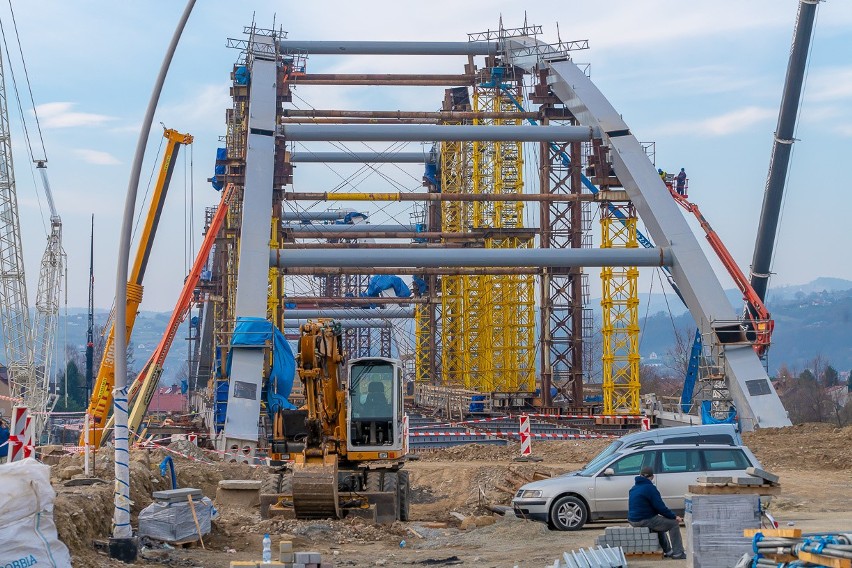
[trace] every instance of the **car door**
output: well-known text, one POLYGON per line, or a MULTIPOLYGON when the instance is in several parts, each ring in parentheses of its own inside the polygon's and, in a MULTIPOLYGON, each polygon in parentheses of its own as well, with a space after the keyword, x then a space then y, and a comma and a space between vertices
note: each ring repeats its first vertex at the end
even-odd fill
POLYGON ((611 462, 596 475, 595 480, 594 516, 602 518, 626 518, 628 507, 628 496, 630 488, 635 484, 635 477, 639 475, 641 468, 647 465, 653 467, 656 455, 656 450, 646 450, 633 453, 619 458, 611 462), (613 475, 604 475, 603 471, 612 468, 613 475))
POLYGON ((655 470, 655 483, 664 501, 669 508, 681 515, 684 509, 684 498, 688 490, 688 486, 696 484, 698 480, 698 476, 703 475, 699 449, 661 449, 659 453, 659 462, 655 470))

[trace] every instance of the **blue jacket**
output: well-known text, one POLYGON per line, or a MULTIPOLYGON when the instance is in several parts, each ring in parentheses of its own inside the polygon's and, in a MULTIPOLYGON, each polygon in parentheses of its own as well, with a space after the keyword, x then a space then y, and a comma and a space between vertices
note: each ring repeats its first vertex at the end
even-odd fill
POLYGON ((635 485, 629 490, 629 502, 628 521, 635 522, 653 518, 658 514, 669 519, 675 519, 676 515, 666 506, 658 490, 651 480, 638 475, 635 479, 635 485))

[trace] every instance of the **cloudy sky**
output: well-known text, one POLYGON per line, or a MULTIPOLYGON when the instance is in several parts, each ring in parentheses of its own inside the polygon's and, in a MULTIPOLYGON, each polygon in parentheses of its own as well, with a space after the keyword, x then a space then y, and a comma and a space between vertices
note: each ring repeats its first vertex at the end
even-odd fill
MULTIPOLYGON (((283 26, 291 39, 466 41, 468 33, 497 28, 501 16, 506 27, 519 27, 525 19, 544 28, 544 41, 564 40, 588 38, 592 49, 575 54, 575 61, 591 64, 591 76, 641 140, 656 141, 656 164, 672 172, 684 166, 690 177, 690 191, 746 272, 750 262, 797 5, 797 0, 702 0, 599 0, 595 2, 430 1, 311 2, 199 0, 177 52, 154 122, 195 135, 194 147, 179 160, 147 279, 143 310, 170 310, 178 293, 187 265, 187 231, 199 235, 204 209, 219 199, 207 183, 229 101, 229 74, 238 53, 225 45, 227 37, 242 37, 242 27, 255 19, 260 27, 283 26)), ((65 229, 65 247, 70 258, 68 305, 85 306, 87 298, 89 216, 95 214, 97 306, 108 307, 113 297, 117 238, 129 171, 142 116, 167 43, 184 3, 178 1, 112 2, 105 0, 12 0, 44 137, 52 186, 65 229)), ((772 286, 803 283, 821 275, 852 279, 852 264, 844 261, 851 199, 844 172, 852 145, 852 4, 835 0, 820 5, 774 267, 772 286)), ((33 303, 38 263, 44 243, 46 212, 29 169, 19 112, 9 85, 9 103, 30 299, 33 303)), ((297 107, 435 110, 442 100, 442 88, 393 88, 379 94, 367 88, 310 88, 297 89, 297 107)), ((372 72, 461 73, 463 58, 315 57, 308 64, 311 72, 372 72)), ((305 166, 297 172, 297 190, 332 190, 346 175, 320 166, 305 166)), ((154 126, 139 194, 144 195, 160 142, 160 126, 154 126)), ((401 169, 391 173, 393 187, 418 188, 418 171, 401 169)), ((18 80, 22 77, 7 6, 0 10, 18 80)), ((359 185, 360 190, 388 191, 380 176, 372 174, 359 185)), ((24 112, 30 119, 32 106, 22 91, 24 112)), ((384 221, 377 210, 373 222, 384 221)))

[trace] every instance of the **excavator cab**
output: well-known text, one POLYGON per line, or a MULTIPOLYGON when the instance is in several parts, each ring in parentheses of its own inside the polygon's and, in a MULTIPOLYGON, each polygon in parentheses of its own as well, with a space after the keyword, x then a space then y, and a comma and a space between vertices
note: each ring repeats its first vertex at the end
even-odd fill
POLYGON ((348 363, 347 408, 347 423, 348 431, 347 448, 348 452, 378 452, 377 459, 388 458, 388 452, 400 452, 403 447, 403 434, 402 430, 403 416, 402 370, 399 361, 380 357, 354 359, 348 363))

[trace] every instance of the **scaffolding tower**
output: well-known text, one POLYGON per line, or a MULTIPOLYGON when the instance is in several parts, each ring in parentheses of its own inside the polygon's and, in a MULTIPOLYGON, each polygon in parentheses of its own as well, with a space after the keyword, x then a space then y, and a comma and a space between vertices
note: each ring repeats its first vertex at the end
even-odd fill
MULTIPOLYGON (((638 267, 605 267, 601 270, 603 323, 602 327, 603 347, 602 357, 604 414, 638 414, 640 406, 638 296, 638 267)), ((602 248, 638 248, 637 231, 637 218, 632 203, 606 201, 601 207, 602 248)))

